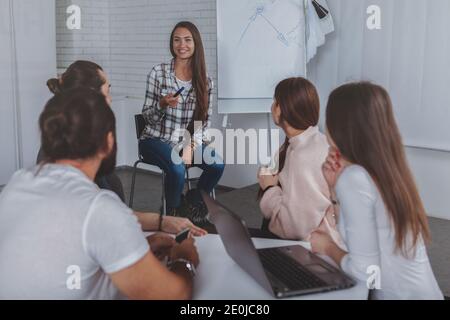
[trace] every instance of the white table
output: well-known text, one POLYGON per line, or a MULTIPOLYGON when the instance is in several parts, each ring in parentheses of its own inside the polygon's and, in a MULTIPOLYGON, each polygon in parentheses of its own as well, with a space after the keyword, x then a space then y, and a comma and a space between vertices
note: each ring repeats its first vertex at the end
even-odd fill
MULTIPOLYGON (((199 252, 200 260, 200 264, 197 269, 198 273, 195 279, 193 297, 194 300, 261 300, 276 299, 262 287, 249 275, 236 264, 227 254, 220 238, 218 235, 209 234, 203 237, 197 238, 195 243, 199 252)), ((349 289, 289 298, 290 299, 319 300, 362 300, 367 299, 368 294, 368 290, 365 283, 358 283, 357 285, 349 289)), ((260 239, 253 239, 256 248, 265 248, 300 244, 309 250, 309 244, 304 242, 297 242, 280 240, 260 239)))

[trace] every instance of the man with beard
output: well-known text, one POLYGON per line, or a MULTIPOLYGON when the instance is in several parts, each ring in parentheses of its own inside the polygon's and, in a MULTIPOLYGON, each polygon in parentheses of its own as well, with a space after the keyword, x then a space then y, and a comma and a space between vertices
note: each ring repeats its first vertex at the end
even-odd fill
POLYGON ((93 181, 101 167, 104 175, 112 171, 115 165, 115 118, 103 95, 91 89, 79 88, 59 94, 49 100, 39 120, 42 148, 46 155, 46 161, 31 169, 24 169, 15 173, 9 183, 0 195, 0 299, 117 299, 121 298, 142 299, 177 299, 190 298, 192 293, 192 279, 199 261, 193 239, 189 238, 180 244, 174 244, 168 253, 170 263, 168 268, 162 264, 151 251, 136 217, 114 192, 100 189, 93 181))

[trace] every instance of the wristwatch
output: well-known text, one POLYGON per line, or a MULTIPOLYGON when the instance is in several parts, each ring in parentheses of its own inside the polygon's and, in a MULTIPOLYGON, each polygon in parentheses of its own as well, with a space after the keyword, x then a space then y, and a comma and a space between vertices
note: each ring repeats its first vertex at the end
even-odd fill
POLYGON ((340 202, 336 199, 331 198, 330 201, 331 201, 333 205, 335 205, 339 206, 340 204, 340 202))
POLYGON ((186 259, 180 259, 182 258, 178 259, 172 260, 168 262, 167 267, 170 269, 172 269, 173 265, 177 263, 180 263, 184 265, 191 275, 193 277, 195 277, 196 273, 196 271, 195 267, 193 263, 186 259))

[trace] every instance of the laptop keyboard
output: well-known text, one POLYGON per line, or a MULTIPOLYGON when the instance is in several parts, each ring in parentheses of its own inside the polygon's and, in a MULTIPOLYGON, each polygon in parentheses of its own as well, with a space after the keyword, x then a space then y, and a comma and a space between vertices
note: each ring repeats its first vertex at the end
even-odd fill
POLYGON ((322 280, 292 258, 281 252, 280 250, 274 248, 272 249, 266 249, 258 250, 258 253, 261 259, 264 268, 272 274, 288 288, 291 290, 302 290, 322 287, 326 287, 327 283, 322 280))

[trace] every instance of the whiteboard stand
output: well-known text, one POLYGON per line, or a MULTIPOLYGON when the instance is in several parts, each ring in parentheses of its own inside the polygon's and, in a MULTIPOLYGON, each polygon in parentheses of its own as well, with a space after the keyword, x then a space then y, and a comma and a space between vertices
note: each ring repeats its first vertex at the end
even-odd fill
POLYGON ((270 133, 271 125, 272 121, 271 112, 272 99, 222 99, 218 98, 218 114, 223 115, 222 124, 222 128, 228 128, 228 123, 229 115, 234 114, 266 114, 268 131, 267 135, 268 141, 268 149, 270 156, 272 153, 272 143, 270 133))

